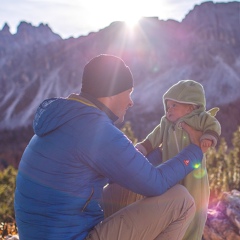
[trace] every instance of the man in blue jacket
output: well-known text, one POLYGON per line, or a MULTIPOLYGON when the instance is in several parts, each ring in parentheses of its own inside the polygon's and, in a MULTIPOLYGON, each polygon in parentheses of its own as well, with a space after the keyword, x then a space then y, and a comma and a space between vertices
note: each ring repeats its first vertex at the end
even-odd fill
POLYGON ((33 126, 35 133, 25 150, 19 165, 15 195, 15 211, 20 240, 62 240, 71 239, 114 240, 119 239, 124 240, 181 239, 195 213, 195 206, 192 198, 184 187, 176 184, 193 170, 195 166, 201 162, 202 156, 202 150, 195 144, 191 144, 175 157, 160 165, 155 167, 135 148, 131 142, 114 124, 123 121, 127 109, 133 105, 131 94, 133 90, 133 78, 130 70, 121 59, 115 56, 102 54, 92 59, 85 66, 82 78, 82 88, 80 94, 72 94, 66 98, 54 98, 43 101, 40 105, 35 116, 33 126), (111 216, 105 219, 100 203, 104 186, 111 181, 137 193, 147 197, 124 208, 111 216))

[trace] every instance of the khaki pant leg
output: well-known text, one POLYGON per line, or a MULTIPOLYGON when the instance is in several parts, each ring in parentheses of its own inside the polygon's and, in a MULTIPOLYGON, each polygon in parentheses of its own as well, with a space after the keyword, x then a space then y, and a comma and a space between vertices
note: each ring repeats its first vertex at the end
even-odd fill
POLYGON ((144 198, 144 196, 135 193, 129 190, 124 188, 117 184, 113 183, 104 188, 102 199, 102 204, 101 204, 104 211, 104 217, 106 218, 123 208, 139 200, 144 198))
POLYGON ((99 224, 91 231, 86 239, 91 240, 165 240, 181 240, 195 213, 195 206, 192 198, 186 189, 182 185, 177 185, 160 196, 154 197, 144 198, 129 205, 107 218, 99 224))

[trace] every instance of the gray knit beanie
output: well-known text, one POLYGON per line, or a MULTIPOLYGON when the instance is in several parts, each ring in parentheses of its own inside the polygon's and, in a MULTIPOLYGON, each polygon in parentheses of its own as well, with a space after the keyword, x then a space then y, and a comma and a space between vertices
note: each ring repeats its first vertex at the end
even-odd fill
POLYGON ((82 85, 81 92, 86 93, 96 98, 113 96, 132 88, 133 86, 133 77, 131 72, 128 66, 124 62, 121 58, 111 55, 106 54, 102 54, 95 57, 88 62, 84 68, 82 79, 82 85))

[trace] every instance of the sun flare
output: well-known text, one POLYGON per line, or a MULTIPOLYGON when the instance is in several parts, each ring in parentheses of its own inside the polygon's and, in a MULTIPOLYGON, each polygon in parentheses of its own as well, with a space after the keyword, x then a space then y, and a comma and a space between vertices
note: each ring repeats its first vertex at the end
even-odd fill
POLYGON ((129 16, 127 19, 126 17, 124 21, 129 28, 134 28, 138 23, 141 18, 141 16, 129 16))
POLYGON ((122 0, 120 1, 105 0, 97 1, 93 0, 89 0, 94 6, 94 8, 91 8, 91 11, 87 12, 89 17, 88 20, 88 24, 95 25, 97 20, 97 24, 103 26, 107 26, 107 24, 111 24, 112 22, 119 21, 125 22, 127 27, 130 29, 135 29, 138 25, 139 20, 146 17, 151 17, 160 15, 163 16, 166 11, 167 5, 167 0, 163 0, 159 4, 159 0, 137 1, 122 0), (158 3, 159 8, 156 8, 156 3, 158 3))

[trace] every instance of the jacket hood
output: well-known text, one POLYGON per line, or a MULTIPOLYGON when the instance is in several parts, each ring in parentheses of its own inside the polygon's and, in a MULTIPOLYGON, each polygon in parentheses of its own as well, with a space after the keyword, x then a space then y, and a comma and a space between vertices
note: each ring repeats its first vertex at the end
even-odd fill
MULTIPOLYGON (((78 102, 77 101, 69 100, 65 98, 50 98, 52 99, 47 99, 43 101, 37 109, 33 123, 33 127, 35 134, 39 136, 43 136, 56 129, 67 122, 76 117, 83 114, 88 114, 90 110, 90 108, 85 105, 78 102)), ((94 106, 94 111, 96 111, 94 106)))
POLYGON ((193 104, 198 106, 198 107, 201 111, 205 111, 206 110, 206 106, 205 93, 202 85, 199 83, 193 80, 182 80, 170 87, 167 91, 163 96, 163 99, 164 109, 166 113, 166 100, 170 100, 186 104, 193 104))

